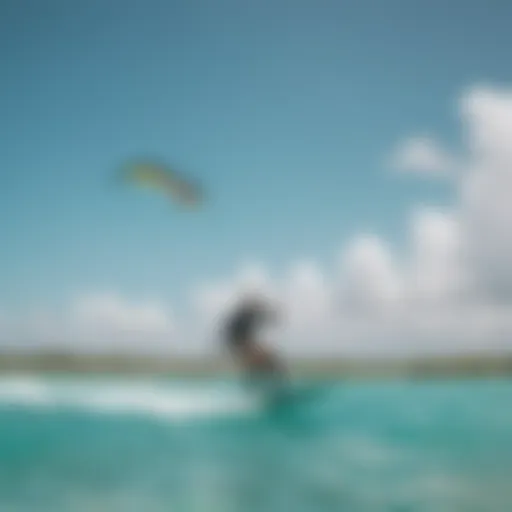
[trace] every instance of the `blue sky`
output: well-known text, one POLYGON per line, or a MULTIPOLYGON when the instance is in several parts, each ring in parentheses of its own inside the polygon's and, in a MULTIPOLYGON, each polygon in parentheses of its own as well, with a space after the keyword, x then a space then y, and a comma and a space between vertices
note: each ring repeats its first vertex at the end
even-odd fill
POLYGON ((506 2, 300 1, 101 1, 3 1, 0 22, 0 139, 2 158, 0 197, 0 303, 6 308, 38 303, 58 304, 72 294, 92 289, 113 289, 130 296, 156 296, 180 302, 193 283, 228 273, 243 260, 263 260, 278 271, 292 259, 308 255, 328 265, 352 233, 369 230, 399 244, 403 242, 407 212, 414 203, 450 203, 452 191, 443 183, 398 179, 385 168, 385 159, 397 141, 418 131, 437 134, 456 148, 460 136, 454 103, 463 88, 478 82, 507 83, 512 79, 510 64, 512 4, 506 2), (111 180, 117 165, 140 152, 165 158, 203 180, 212 200, 198 213, 181 212, 154 195, 114 187, 111 180))

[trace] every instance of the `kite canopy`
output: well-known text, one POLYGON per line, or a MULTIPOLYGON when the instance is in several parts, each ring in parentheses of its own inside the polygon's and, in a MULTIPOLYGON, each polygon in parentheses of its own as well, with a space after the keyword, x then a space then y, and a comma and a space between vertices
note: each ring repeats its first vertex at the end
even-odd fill
POLYGON ((139 161, 127 165, 123 168, 122 173, 123 180, 138 186, 152 188, 165 194, 179 203, 188 206, 196 206, 203 202, 203 194, 198 185, 187 180, 176 172, 170 167, 154 161, 139 161))

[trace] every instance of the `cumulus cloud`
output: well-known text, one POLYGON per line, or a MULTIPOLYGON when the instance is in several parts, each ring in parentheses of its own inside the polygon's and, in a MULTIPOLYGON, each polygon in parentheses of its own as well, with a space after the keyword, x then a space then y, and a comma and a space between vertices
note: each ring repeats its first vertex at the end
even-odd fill
POLYGON ((101 351, 108 352, 114 350, 132 351, 166 349, 171 345, 176 331, 173 317, 169 310, 157 302, 130 301, 115 294, 98 293, 76 297, 65 307, 59 310, 39 310, 28 312, 4 314, 4 320, 0 326, 0 341, 3 345, 22 350, 33 349, 69 349, 75 351, 101 351))
POLYGON ((440 147, 440 145, 432 138, 425 136, 416 136, 403 141, 394 151, 390 159, 390 166, 398 172, 438 178, 446 177, 456 172, 458 167, 458 163, 454 157, 440 147))
POLYGON ((288 273, 281 286, 280 293, 281 301, 289 311, 289 318, 291 323, 301 329, 305 329, 312 326, 315 327, 328 319, 331 315, 331 307, 333 298, 331 290, 329 288, 328 280, 318 265, 310 261, 299 261, 291 266, 288 273))
POLYGON ((481 86, 476 86, 466 91, 461 97, 459 103, 459 109, 463 123, 464 133, 471 156, 475 161, 483 161, 487 163, 495 163, 499 161, 504 164, 509 164, 512 157, 511 137, 512 133, 512 89, 481 86))
POLYGON ((441 211, 431 208, 422 208, 415 211, 412 217, 411 230, 410 264, 407 277, 409 298, 422 301, 450 301, 461 299, 468 293, 471 286, 471 273, 467 265, 465 241, 460 220, 454 213, 441 211))
POLYGON ((258 293, 271 300, 275 300, 276 298, 273 281, 266 268, 261 264, 255 264, 251 263, 243 265, 231 276, 211 282, 202 283, 193 288, 190 299, 193 313, 198 315, 202 321, 212 322, 219 321, 223 314, 227 313, 229 309, 234 307, 242 295, 258 293))
POLYGON ((159 303, 130 303, 118 296, 106 295, 94 295, 82 297, 76 300, 72 306, 71 313, 73 320, 82 326, 108 332, 118 331, 129 332, 140 332, 146 335, 167 332, 172 325, 168 314, 159 303))
POLYGON ((512 259, 512 203, 509 198, 512 188, 512 90, 492 89, 479 87, 469 91, 461 100, 460 105, 463 116, 466 139, 470 156, 470 162, 467 175, 459 187, 460 207, 468 234, 468 242, 470 246, 470 254, 481 282, 481 286, 493 297, 512 300, 512 272, 510 263, 512 259))
POLYGON ((400 276, 389 247, 376 236, 368 235, 362 235, 355 238, 341 256, 341 294, 345 305, 372 309, 389 307, 400 299, 402 291, 402 285, 400 276))

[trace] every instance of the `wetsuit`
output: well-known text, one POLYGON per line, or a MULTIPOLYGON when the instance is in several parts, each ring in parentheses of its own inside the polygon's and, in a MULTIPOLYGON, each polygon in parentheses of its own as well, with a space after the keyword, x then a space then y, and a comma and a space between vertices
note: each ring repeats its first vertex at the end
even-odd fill
MULTIPOLYGON (((231 316, 225 326, 225 333, 227 345, 232 352, 243 358, 245 354, 257 352, 262 350, 258 345, 255 338, 255 331, 268 320, 271 315, 269 311, 265 309, 251 305, 243 305, 231 316)), ((283 373, 283 369, 281 364, 274 355, 263 351, 263 356, 260 363, 256 364, 250 364, 246 370, 249 377, 273 374, 274 375, 283 373)))
POLYGON ((259 309, 248 306, 242 306, 239 310, 234 313, 227 323, 225 330, 227 343, 230 349, 236 352, 249 348, 254 342, 254 332, 265 320, 266 314, 259 309))

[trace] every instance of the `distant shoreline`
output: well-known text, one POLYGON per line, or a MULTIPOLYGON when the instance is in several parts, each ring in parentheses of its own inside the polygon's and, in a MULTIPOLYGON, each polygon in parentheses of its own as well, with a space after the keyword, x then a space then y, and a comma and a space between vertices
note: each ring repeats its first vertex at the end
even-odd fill
MULTIPOLYGON (((429 378, 451 378, 512 376, 512 353, 492 355, 483 354, 460 356, 438 356, 401 359, 363 359, 335 357, 311 358, 291 358, 288 362, 291 373, 296 376, 310 378, 348 378, 352 379, 391 378, 406 378, 410 379, 429 378)), ((214 358, 153 356, 91 355, 82 355, 59 353, 34 353, 26 354, 0 353, 0 374, 19 373, 62 373, 95 374, 102 373, 140 375, 163 375, 191 377, 203 377, 229 375, 235 370, 228 362, 214 358)))

